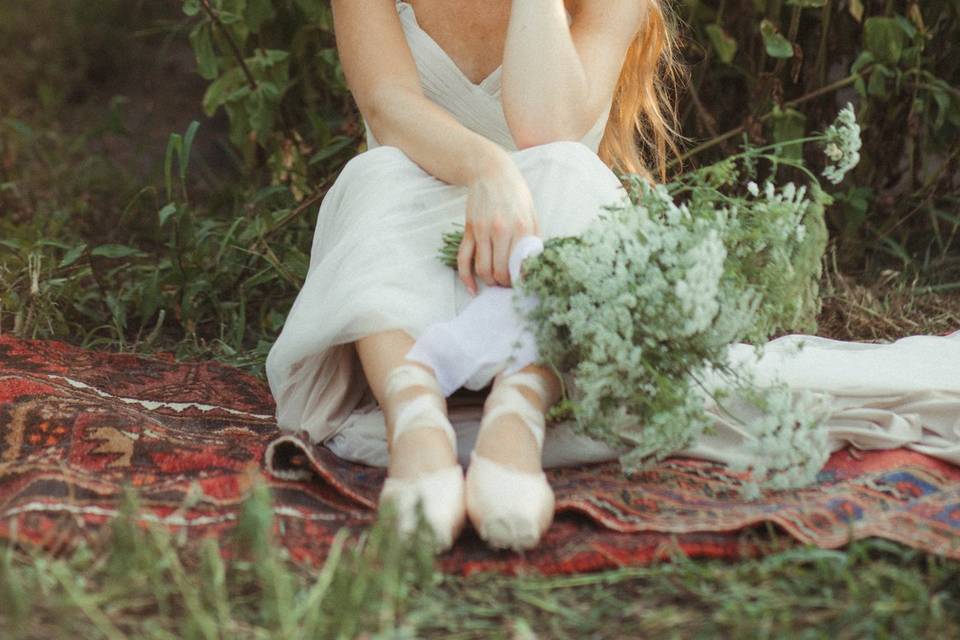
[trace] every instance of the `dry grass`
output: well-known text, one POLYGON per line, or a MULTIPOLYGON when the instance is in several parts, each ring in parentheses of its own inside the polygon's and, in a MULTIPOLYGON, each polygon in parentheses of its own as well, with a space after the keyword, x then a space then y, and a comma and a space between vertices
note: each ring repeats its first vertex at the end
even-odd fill
POLYGON ((945 287, 943 293, 907 280, 903 273, 891 270, 883 271, 876 277, 861 276, 857 277, 841 274, 834 268, 825 275, 822 292, 823 306, 818 322, 818 335, 839 340, 888 341, 911 335, 925 334, 941 335, 960 330, 960 288, 951 291, 945 287))

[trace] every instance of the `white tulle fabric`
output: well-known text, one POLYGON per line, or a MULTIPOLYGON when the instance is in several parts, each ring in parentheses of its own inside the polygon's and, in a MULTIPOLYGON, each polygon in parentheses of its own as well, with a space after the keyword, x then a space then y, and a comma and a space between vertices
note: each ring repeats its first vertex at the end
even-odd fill
MULTIPOLYGON (((395 147, 379 146, 371 134, 370 149, 350 160, 323 201, 318 215, 307 277, 267 358, 266 370, 282 430, 304 431, 342 457, 376 466, 388 466, 384 416, 373 400, 351 343, 372 333, 400 329, 419 339, 429 327, 453 321, 473 299, 454 273, 436 259, 441 235, 463 220, 467 190, 436 180, 395 147)), ((788 336, 770 343, 758 361, 750 347, 735 347, 735 355, 756 369, 761 380, 777 380, 818 394, 830 408, 828 426, 834 450, 849 444, 866 449, 905 446, 960 465, 960 335, 946 337, 916 336, 887 345, 846 343, 806 336, 788 336)), ((509 132, 500 102, 499 69, 479 84, 472 83, 418 24, 411 5, 401 2, 396 5, 426 95, 468 127, 508 149, 531 189, 543 238, 579 234, 608 206, 626 197, 618 179, 595 155, 606 119, 602 118, 580 143, 563 142, 517 151, 509 132)), ((551 467, 614 459, 622 452, 575 434, 567 424, 548 427, 543 450, 543 465, 551 467)), ((726 463, 743 457, 744 433, 718 413, 716 429, 684 454, 726 463)), ((450 404, 450 417, 456 431, 461 464, 468 464, 480 420, 480 402, 450 404)), ((485 365, 463 384, 475 386, 509 364, 489 356, 485 365)), ((462 347, 483 354, 483 343, 462 347)))

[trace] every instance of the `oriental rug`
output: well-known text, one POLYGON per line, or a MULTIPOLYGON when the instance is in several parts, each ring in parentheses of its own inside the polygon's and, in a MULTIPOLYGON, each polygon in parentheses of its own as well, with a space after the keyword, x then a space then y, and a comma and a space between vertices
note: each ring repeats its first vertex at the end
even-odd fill
MULTIPOLYGON (((345 527, 357 536, 375 520, 375 502, 385 470, 346 462, 299 434, 280 434, 273 417, 274 404, 264 381, 216 362, 178 362, 169 354, 145 356, 84 350, 61 342, 20 340, 0 336, 0 538, 61 554, 84 541, 95 546, 108 540, 106 526, 118 512, 126 486, 139 492, 143 521, 158 523, 191 538, 228 536, 254 481, 261 478, 272 490, 276 537, 296 561, 321 564, 338 530, 345 527)), ((524 553, 489 550, 469 526, 451 551, 438 558, 444 571, 463 574, 486 570, 508 573, 563 574, 645 564, 676 556, 742 559, 805 543, 833 549, 860 538, 881 537, 932 553, 960 559, 960 468, 905 450, 870 452, 847 450, 834 454, 813 488, 770 494, 750 503, 739 498, 739 477, 714 464, 675 457, 648 471, 626 479, 615 462, 548 470, 557 498, 557 518, 537 549, 524 553)))

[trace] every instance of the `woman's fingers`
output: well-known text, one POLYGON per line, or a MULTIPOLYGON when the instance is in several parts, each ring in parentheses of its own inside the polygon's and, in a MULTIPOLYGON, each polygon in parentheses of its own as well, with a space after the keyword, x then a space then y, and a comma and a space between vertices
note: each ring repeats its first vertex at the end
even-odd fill
POLYGON ((475 225, 474 230, 476 238, 475 267, 475 272, 478 277, 489 286, 494 285, 492 265, 492 251, 491 240, 489 229, 485 226, 475 225))
POLYGON ((476 243, 472 229, 468 223, 465 228, 464 234, 459 249, 457 257, 458 273, 461 280, 472 295, 476 295, 477 291, 476 281, 473 273, 474 257, 476 243))
POLYGON ((512 244, 512 239, 517 236, 504 227, 495 226, 495 232, 492 238, 493 256, 492 255, 493 265, 492 264, 494 281, 501 286, 510 287, 509 260, 512 244))
MULTIPOLYGON (((509 248, 508 257, 508 265, 507 267, 509 272, 509 256, 511 256, 516 246, 524 235, 514 235, 511 239, 509 248)), ((513 286, 512 278, 512 274, 508 274, 511 275, 511 281, 509 286, 513 286)))

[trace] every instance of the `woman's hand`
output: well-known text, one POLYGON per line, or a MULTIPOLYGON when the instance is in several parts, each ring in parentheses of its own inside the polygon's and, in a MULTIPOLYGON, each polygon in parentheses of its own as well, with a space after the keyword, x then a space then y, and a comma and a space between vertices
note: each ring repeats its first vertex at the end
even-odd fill
POLYGON ((459 276, 472 294, 477 294, 477 277, 489 286, 511 286, 509 258, 515 243, 525 235, 539 235, 538 220, 529 188, 520 172, 507 152, 498 150, 469 183, 464 232, 457 259, 459 276))

